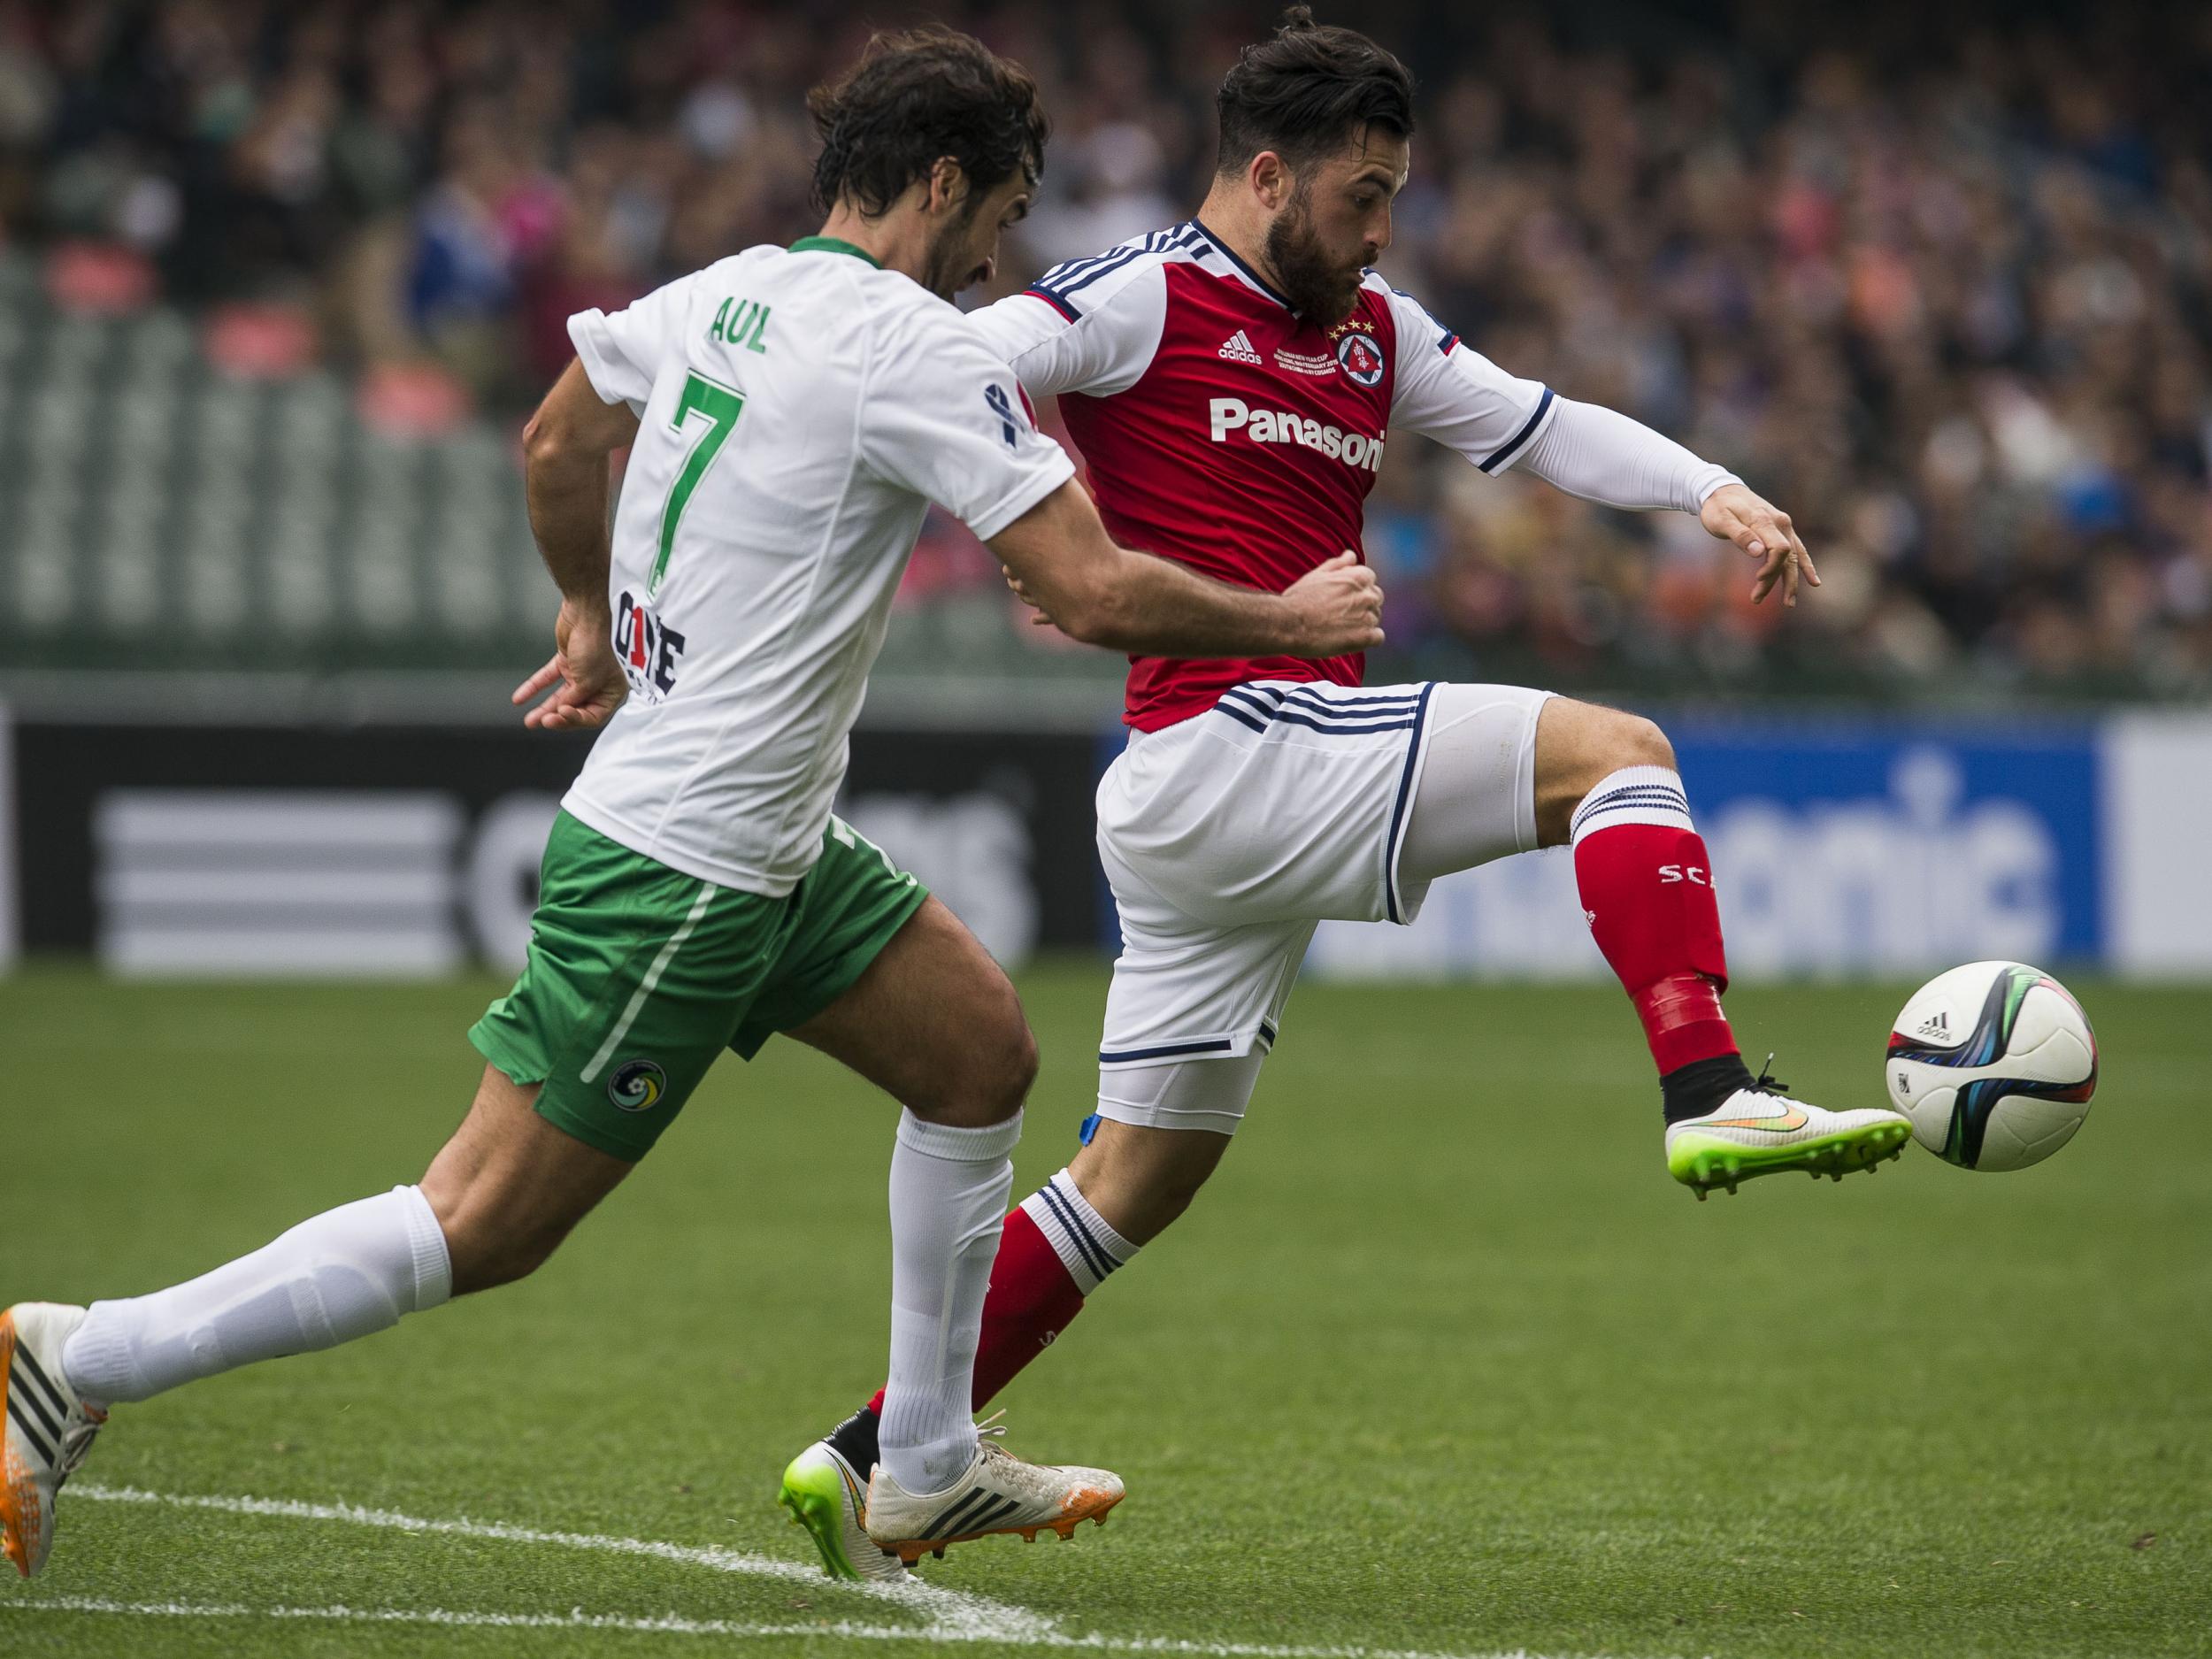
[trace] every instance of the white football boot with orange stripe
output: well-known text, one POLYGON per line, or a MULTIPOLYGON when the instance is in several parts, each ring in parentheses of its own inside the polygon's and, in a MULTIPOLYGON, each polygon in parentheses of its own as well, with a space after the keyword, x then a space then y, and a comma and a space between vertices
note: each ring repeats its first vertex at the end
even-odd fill
POLYGON ((1714 1187, 1733 1194, 1740 1181, 1763 1175, 1800 1171, 1840 1181, 1845 1173, 1873 1167, 1900 1155, 1912 1131, 1909 1119, 1887 1108, 1835 1111, 1786 1097, 1786 1087, 1764 1070, 1751 1086, 1734 1090, 1711 1113, 1668 1125, 1664 1135, 1669 1171, 1702 1200, 1714 1187))
POLYGON ((62 1363, 63 1346, 88 1314, 85 1308, 25 1302, 0 1312, 0 1400, 4 1400, 4 1450, 0 1455, 0 1548, 27 1579, 42 1570, 52 1545, 56 1494, 84 1459, 107 1414, 84 1402, 68 1384, 62 1363))
POLYGON ((907 1493, 879 1463, 867 1489, 865 1531, 877 1546, 911 1564, 926 1552, 941 1557, 947 1546, 998 1533, 1015 1533, 1032 1542, 1040 1530, 1051 1530, 1065 1540, 1085 1518, 1102 1526, 1107 1514, 1125 1497, 1124 1482, 1110 1471, 1088 1467, 1035 1465, 1016 1457, 997 1442, 1003 1428, 990 1421, 981 1426, 977 1455, 961 1476, 941 1492, 917 1494, 907 1493))

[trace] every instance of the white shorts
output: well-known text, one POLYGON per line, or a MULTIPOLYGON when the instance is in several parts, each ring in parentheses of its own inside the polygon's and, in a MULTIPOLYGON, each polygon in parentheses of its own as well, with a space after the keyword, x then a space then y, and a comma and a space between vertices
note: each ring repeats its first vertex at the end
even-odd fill
MULTIPOLYGON (((1538 711, 1551 694, 1513 687, 1428 683, 1367 688, 1268 680, 1231 688, 1213 710, 1154 733, 1133 733, 1097 790, 1097 843, 1119 915, 1123 941, 1108 1000, 1099 1064, 1106 1071, 1248 1055, 1271 1048, 1314 926, 1321 919, 1412 921, 1426 895, 1428 881, 1409 879, 1398 868, 1435 733, 1450 733, 1450 799, 1464 830, 1468 865, 1534 846, 1533 751, 1538 711)), ((1102 1101, 1102 1115, 1133 1121, 1102 1101)))

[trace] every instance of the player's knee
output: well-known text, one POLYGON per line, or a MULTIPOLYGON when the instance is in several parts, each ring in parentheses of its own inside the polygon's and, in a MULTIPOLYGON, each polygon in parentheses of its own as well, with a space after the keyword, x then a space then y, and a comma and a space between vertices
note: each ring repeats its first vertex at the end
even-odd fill
POLYGON ((1634 766, 1653 766, 1673 770, 1677 758, 1669 739, 1656 723, 1641 716, 1617 713, 1608 733, 1609 771, 1634 766))
POLYGON ((1002 1096, 1008 1106, 1002 1116, 1010 1117, 1023 1107, 1038 1075, 1039 1053, 1034 1036, 1025 1018, 1018 1022, 1005 1057, 1002 1079, 1002 1096))
POLYGON ((1022 1109, 1037 1076, 1039 1059, 1035 1039, 1026 1021, 1017 1008, 1011 1019, 1002 1026, 981 1049, 970 1091, 977 1124, 998 1123, 1011 1118, 1022 1109))
POLYGON ((1591 790, 1609 776, 1627 767, 1649 766, 1675 769, 1675 755, 1669 739, 1656 724, 1640 715, 1557 698, 1546 706, 1539 733, 1536 815, 1540 846, 1565 845, 1574 812, 1591 790))
POLYGON ((1038 1073, 1039 1056, 1033 1034, 1010 989, 1007 1008, 996 1018, 979 1024, 972 1031, 957 1064, 943 1069, 924 1098, 903 1102, 920 1118, 952 1125, 979 1127, 1005 1121, 1021 1110, 1038 1073))

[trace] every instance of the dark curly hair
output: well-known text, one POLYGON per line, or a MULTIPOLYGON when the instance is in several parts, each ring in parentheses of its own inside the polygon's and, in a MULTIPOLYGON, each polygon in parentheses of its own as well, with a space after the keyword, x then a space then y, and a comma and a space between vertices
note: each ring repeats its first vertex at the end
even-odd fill
POLYGON ((1290 6, 1271 39, 1244 48, 1216 95, 1220 132, 1217 172, 1238 172, 1262 150, 1273 150, 1295 168, 1333 151, 1371 127, 1404 138, 1414 134, 1413 78, 1402 62, 1363 35, 1346 28, 1317 25, 1308 5, 1290 6))
POLYGON ((873 36, 859 61, 838 81, 812 89, 806 101, 823 144, 813 172, 812 199, 825 211, 845 200, 871 218, 885 211, 918 180, 927 180, 941 157, 957 160, 978 197, 1004 182, 1018 167, 1033 185, 1040 179, 1049 127, 1033 78, 1020 65, 999 57, 969 35, 939 26, 873 36))

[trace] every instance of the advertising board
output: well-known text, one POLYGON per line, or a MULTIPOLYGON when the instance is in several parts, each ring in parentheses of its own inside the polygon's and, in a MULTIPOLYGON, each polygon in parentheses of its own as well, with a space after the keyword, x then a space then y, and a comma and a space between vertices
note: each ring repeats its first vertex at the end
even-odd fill
MULTIPOLYGON (((545 836, 586 745, 577 739, 485 728, 30 725, 15 728, 19 863, 20 932, 25 949, 91 954, 111 972, 148 975, 428 977, 477 964, 510 972, 522 961, 545 836)), ((1096 934, 1091 835, 1091 744, 1037 733, 856 732, 841 813, 936 890, 1002 960, 1018 963, 1040 948, 1093 946, 1096 934)))
MULTIPOLYGON (((1737 724, 1668 723, 1692 808, 1710 850, 1732 975, 1740 980, 1794 976, 1909 975, 1962 962, 1999 957, 2144 973, 2212 973, 2212 867, 2200 826, 2212 803, 2212 718, 2129 714, 2098 722, 1947 726, 1919 720, 1781 720, 1737 724)), ((1581 917, 1570 854, 1558 849, 1440 880, 1412 928, 1332 923, 1319 930, 1308 965, 1321 977, 1594 977, 1606 972, 1581 917)))

